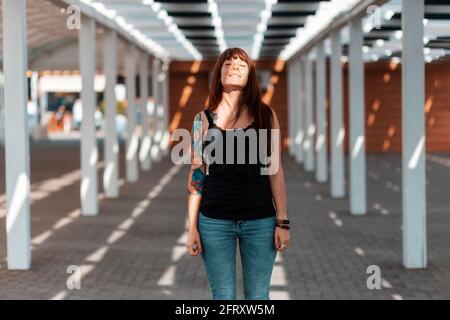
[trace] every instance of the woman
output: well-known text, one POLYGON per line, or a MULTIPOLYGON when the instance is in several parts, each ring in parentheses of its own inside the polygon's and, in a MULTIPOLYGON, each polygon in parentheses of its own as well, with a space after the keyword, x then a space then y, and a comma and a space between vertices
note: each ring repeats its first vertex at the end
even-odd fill
MULTIPOLYGON (((286 208, 286 193, 283 169, 280 162, 277 172, 270 175, 262 175, 263 162, 249 163, 249 152, 259 152, 258 148, 252 148, 257 144, 246 141, 244 150, 237 150, 238 146, 234 144, 235 156, 239 156, 246 152, 245 163, 229 163, 229 161, 204 161, 209 155, 204 154, 212 139, 207 137, 210 130, 215 130, 220 133, 214 138, 220 138, 233 133, 246 134, 249 129, 259 133, 261 128, 272 132, 280 129, 275 112, 268 106, 262 102, 254 63, 243 49, 233 48, 222 53, 214 67, 208 109, 196 115, 192 130, 192 165, 188 179, 189 200, 188 198, 189 232, 187 247, 191 256, 201 255, 206 269, 214 300, 236 300, 236 240, 238 238, 243 270, 244 294, 246 300, 269 300, 269 292, 271 276, 277 253, 286 250, 290 241, 289 223, 286 208)), ((280 141, 271 141, 269 132, 269 138, 265 140, 269 157, 273 146, 280 148, 280 141)), ((226 148, 215 148, 215 156, 223 151, 222 157, 231 151, 226 148)))

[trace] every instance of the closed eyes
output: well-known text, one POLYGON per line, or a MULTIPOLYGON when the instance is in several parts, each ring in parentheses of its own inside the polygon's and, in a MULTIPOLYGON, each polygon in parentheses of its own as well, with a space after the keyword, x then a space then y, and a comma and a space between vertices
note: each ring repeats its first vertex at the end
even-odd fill
MULTIPOLYGON (((247 65, 243 64, 239 65, 242 67, 247 67, 247 65)), ((224 65, 229 66, 231 65, 231 63, 227 63, 224 65)))

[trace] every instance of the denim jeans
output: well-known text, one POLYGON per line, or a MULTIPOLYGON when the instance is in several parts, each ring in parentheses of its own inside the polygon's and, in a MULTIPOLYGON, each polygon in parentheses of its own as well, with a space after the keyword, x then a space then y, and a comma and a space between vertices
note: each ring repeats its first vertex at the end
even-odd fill
POLYGON ((276 217, 253 220, 229 220, 208 218, 200 212, 198 222, 198 229, 200 234, 203 251, 202 256, 214 300, 236 300, 236 249, 237 239, 239 239, 239 246, 242 264, 243 275, 244 295, 245 300, 269 300, 270 281, 277 252, 274 246, 274 236, 276 217))

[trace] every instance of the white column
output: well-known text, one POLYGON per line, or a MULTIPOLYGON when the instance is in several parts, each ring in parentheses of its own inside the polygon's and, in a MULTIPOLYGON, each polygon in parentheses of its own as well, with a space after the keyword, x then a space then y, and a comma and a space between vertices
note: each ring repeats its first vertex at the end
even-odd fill
POLYGON ((328 158, 327 145, 328 141, 327 136, 326 102, 326 60, 323 41, 317 45, 316 50, 317 60, 316 67, 316 118, 317 138, 315 148, 317 156, 316 163, 317 164, 316 177, 317 182, 324 183, 328 181, 328 158))
POLYGON ((125 66, 126 72, 126 83, 127 101, 128 105, 127 110, 127 129, 128 127, 126 145, 126 178, 128 182, 137 182, 139 173, 138 170, 138 153, 139 137, 136 128, 136 49, 132 44, 128 44, 126 52, 125 66))
POLYGON ((343 198, 345 195, 345 167, 344 148, 345 130, 343 120, 343 74, 341 62, 342 50, 340 32, 340 30, 335 30, 331 35, 331 108, 330 112, 331 124, 331 195, 334 198, 343 198))
POLYGON ((139 157, 141 164, 141 168, 144 170, 150 170, 151 166, 151 159, 150 155, 151 143, 151 137, 149 129, 149 116, 147 106, 149 96, 148 87, 149 55, 145 52, 141 52, 140 67, 140 93, 141 107, 142 135, 140 149, 139 153, 139 157))
POLYGON ((313 172, 315 169, 314 141, 315 131, 316 130, 313 119, 314 118, 313 111, 313 85, 312 62, 310 57, 308 53, 305 57, 305 104, 306 108, 305 117, 305 128, 306 132, 304 144, 305 160, 305 170, 308 172, 313 172))
POLYGON ((82 176, 80 192, 81 194, 81 204, 82 214, 89 216, 98 214, 98 182, 97 173, 98 151, 96 141, 96 132, 94 115, 96 107, 96 94, 94 88, 94 79, 96 68, 96 25, 94 20, 83 15, 81 17, 81 28, 79 32, 79 55, 80 71, 82 79, 82 84, 81 99, 83 108, 81 126, 81 166, 82 176))
POLYGON ((106 198, 117 198, 119 194, 118 180, 119 176, 119 150, 118 137, 116 131, 116 112, 117 107, 115 89, 117 77, 117 35, 115 31, 109 30, 105 32, 103 47, 103 63, 104 73, 106 80, 105 90, 104 94, 106 107, 105 108, 105 117, 106 127, 104 148, 105 160, 104 158, 105 168, 103 175, 103 185, 106 198))
POLYGON ((48 93, 44 91, 45 92, 39 92, 40 96, 39 97, 39 104, 40 122, 40 126, 46 127, 46 121, 45 117, 47 112, 48 104, 48 93))
POLYGON ((425 150, 426 142, 424 112, 425 90, 425 74, 423 44, 424 29, 423 25, 424 11, 424 0, 402 0, 402 9, 403 46, 402 55, 403 60, 402 71, 402 117, 403 187, 403 263, 405 267, 410 269, 427 267, 426 218, 426 171, 425 150))
POLYGON ((27 38, 26 15, 26 0, 4 0, 3 5, 3 59, 5 99, 5 148, 6 200, 7 262, 9 270, 25 270, 30 268, 31 261, 30 240, 30 210, 29 191, 30 187, 29 176, 29 147, 27 117, 27 38))
POLYGON ((151 167, 153 162, 157 157, 159 147, 156 140, 157 132, 157 107, 155 97, 155 83, 154 79, 155 77, 154 68, 155 68, 154 64, 155 56, 149 56, 150 59, 149 64, 149 70, 151 94, 150 100, 151 102, 149 110, 149 133, 151 140, 150 153, 150 157, 151 167))
POLYGON ((303 111, 304 110, 302 101, 303 101, 302 93, 300 89, 302 85, 302 72, 303 72, 300 59, 296 59, 294 66, 294 86, 293 90, 295 107, 294 114, 295 119, 294 122, 294 127, 295 131, 294 135, 295 139, 295 153, 296 159, 298 163, 304 163, 304 154, 303 149, 304 131, 303 120, 304 116, 303 111))
POLYGON ((163 124, 164 128, 162 140, 162 146, 163 156, 167 156, 169 151, 170 135, 170 116, 169 93, 169 62, 164 62, 161 69, 162 74, 161 85, 161 97, 164 113, 163 120, 163 124))
POLYGON ((349 97, 350 101, 349 114, 350 119, 349 123, 350 145, 350 210, 353 215, 361 215, 366 214, 367 209, 366 198, 366 162, 365 139, 365 86, 363 53, 362 49, 363 45, 363 39, 362 22, 361 17, 356 17, 350 23, 349 71, 349 84, 350 88, 349 97))
POLYGON ((302 141, 301 142, 301 146, 303 154, 303 164, 305 169, 305 165, 307 154, 305 146, 305 142, 307 138, 308 127, 307 120, 307 105, 308 103, 306 85, 307 77, 306 75, 307 71, 307 67, 305 57, 301 56, 299 59, 300 67, 301 71, 300 76, 300 84, 299 88, 301 105, 301 109, 302 117, 300 125, 303 131, 302 141))
POLYGON ((299 99, 298 93, 296 90, 298 84, 297 79, 298 67, 295 61, 293 61, 291 66, 290 75, 291 86, 290 90, 291 90, 290 96, 291 102, 291 112, 292 120, 291 118, 292 132, 292 155, 298 163, 297 154, 297 135, 299 126, 298 121, 298 97, 299 99))
POLYGON ((157 161, 161 160, 161 155, 162 153, 161 148, 163 132, 162 117, 162 112, 163 112, 161 104, 160 84, 159 77, 161 68, 159 59, 155 58, 153 61, 152 76, 152 87, 154 102, 154 106, 155 110, 154 114, 155 130, 154 141, 156 149, 157 147, 157 152, 155 152, 155 160, 157 161))
POLYGON ((35 111, 39 110, 39 105, 38 86, 39 75, 37 71, 33 72, 32 73, 30 84, 30 86, 31 100, 35 106, 37 110, 35 111))
POLYGON ((0 145, 4 145, 5 134, 4 130, 4 77, 3 72, 0 71, 0 145))
POLYGON ((294 82, 295 62, 291 61, 288 65, 287 69, 288 95, 288 112, 289 134, 289 141, 290 139, 289 148, 289 155, 293 157, 295 156, 295 145, 296 141, 295 129, 296 125, 295 121, 296 117, 294 111, 295 111, 294 106, 294 90, 295 90, 294 86, 294 82))

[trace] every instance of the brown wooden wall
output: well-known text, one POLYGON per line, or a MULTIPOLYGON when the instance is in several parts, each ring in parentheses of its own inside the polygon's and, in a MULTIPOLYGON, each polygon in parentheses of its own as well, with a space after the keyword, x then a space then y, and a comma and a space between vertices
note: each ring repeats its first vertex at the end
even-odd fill
MULTIPOLYGON (((365 80, 366 96, 366 128, 367 152, 397 152, 401 150, 401 66, 387 63, 367 63, 365 80)), ((190 129, 195 115, 205 108, 208 92, 208 72, 214 67, 214 61, 192 62, 179 62, 175 61, 170 64, 170 119, 171 131, 177 128, 190 129)), ((450 62, 428 64, 426 68, 426 102, 424 107, 426 114, 427 152, 450 151, 450 62)), ((287 115, 287 94, 286 71, 283 63, 274 61, 262 61, 257 64, 257 68, 269 69, 272 71, 271 84, 264 96, 265 102, 272 106, 276 112, 282 128, 282 135, 285 149, 287 145, 288 122, 287 115)), ((348 129, 348 67, 344 66, 344 116, 346 127, 348 129)), ((348 151, 348 138, 346 145, 348 151)))
MULTIPOLYGON (((401 94, 402 86, 401 76, 402 78, 401 65, 385 63, 371 63, 366 65, 366 78, 365 82, 366 98, 366 135, 368 151, 377 152, 401 151, 402 127, 402 114, 401 109, 402 99, 401 94)), ((443 63, 426 64, 426 90, 424 108, 426 116, 425 124, 426 130, 427 152, 450 151, 450 62, 443 63)), ((345 97, 345 118, 348 123, 348 95, 345 97)), ((345 91, 348 92, 348 70, 345 70, 345 91)))

